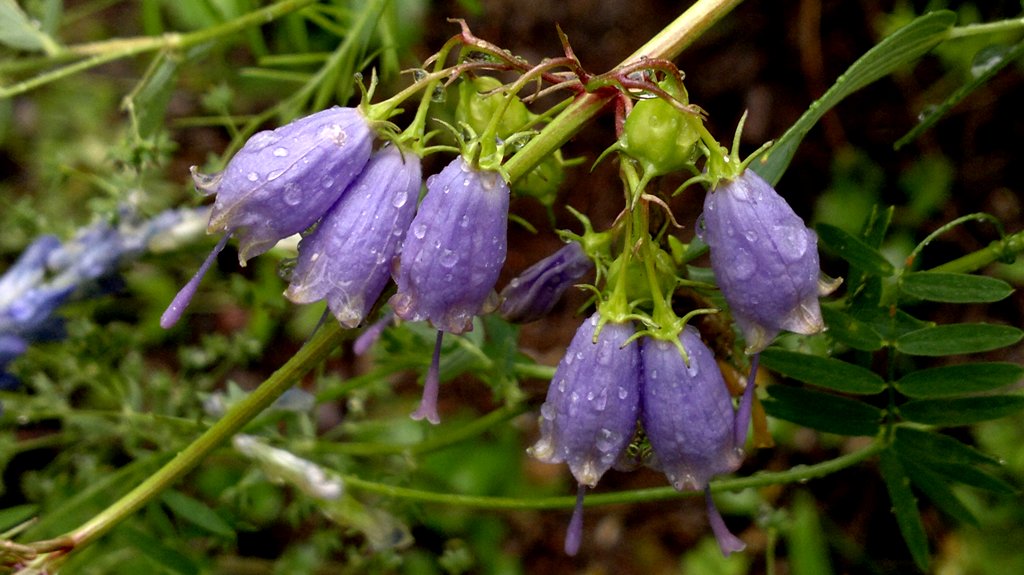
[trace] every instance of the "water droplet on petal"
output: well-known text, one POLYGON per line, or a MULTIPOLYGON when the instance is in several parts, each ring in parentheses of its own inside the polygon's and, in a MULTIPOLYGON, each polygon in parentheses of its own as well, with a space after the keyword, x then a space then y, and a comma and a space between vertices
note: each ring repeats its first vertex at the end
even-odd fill
POLYGON ((554 420, 556 414, 556 410, 552 404, 545 402, 541 407, 540 412, 542 417, 548 421, 554 420))
POLYGON ((773 240, 778 249, 781 256, 786 260, 790 262, 794 262, 799 260, 804 256, 808 249, 809 245, 807 229, 801 226, 775 226, 773 230, 773 240))
POLYGON ((459 259, 458 255, 453 251, 449 249, 445 249, 440 259, 441 265, 447 268, 451 268, 455 266, 459 259))
POLYGON ((255 182, 259 180, 259 174, 253 171, 254 172, 249 172, 246 177, 251 182, 255 182))
POLYGON ((414 237, 418 239, 423 239, 425 236, 427 227, 424 223, 420 223, 413 227, 413 233, 414 237))
POLYGON ((727 268, 728 275, 735 281, 741 281, 750 278, 754 273, 756 266, 753 256, 745 249, 739 248, 731 254, 732 259, 731 266, 727 268))
POLYGON ((392 205, 396 208, 401 208, 407 203, 408 199, 408 193, 404 190, 396 193, 392 198, 392 205))
POLYGON ((286 157, 289 153, 287 149, 282 147, 277 147, 279 148, 274 149, 273 154, 276 157, 286 157))

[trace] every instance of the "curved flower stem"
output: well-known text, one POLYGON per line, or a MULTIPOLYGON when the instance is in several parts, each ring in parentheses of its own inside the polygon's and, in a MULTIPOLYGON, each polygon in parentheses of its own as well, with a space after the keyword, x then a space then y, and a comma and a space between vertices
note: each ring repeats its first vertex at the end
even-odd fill
MULTIPOLYGON (((474 496, 434 492, 390 485, 366 480, 350 475, 342 475, 346 487, 386 496, 420 502, 494 509, 570 509, 576 504, 576 495, 564 496, 529 498, 474 496)), ((865 448, 818 464, 802 466, 779 472, 760 472, 748 477, 723 479, 710 482, 711 493, 731 491, 804 481, 822 477, 860 463, 886 448, 885 441, 877 439, 865 448)), ((703 491, 680 492, 671 487, 662 487, 610 493, 588 494, 585 505, 590 506, 656 501, 703 495, 703 491)))
POLYGON ((1014 256, 1024 251, 1024 231, 1019 231, 992 242, 986 247, 930 269, 929 271, 944 272, 970 273, 977 270, 998 260, 1014 256))
POLYGON ((251 420, 270 405, 306 373, 326 358, 344 338, 345 330, 335 322, 328 322, 287 362, 246 398, 228 411, 223 417, 161 469, 115 503, 65 536, 71 541, 72 548, 84 546, 101 536, 137 510, 196 466, 212 451, 241 429, 251 420))
POLYGON ((179 50, 214 40, 237 32, 249 27, 262 25, 315 3, 317 0, 284 0, 251 12, 222 24, 185 34, 169 33, 160 36, 127 38, 70 46, 56 53, 51 61, 57 62, 85 56, 85 59, 41 74, 8 87, 0 88, 0 99, 18 95, 46 84, 119 59, 160 50, 179 50))

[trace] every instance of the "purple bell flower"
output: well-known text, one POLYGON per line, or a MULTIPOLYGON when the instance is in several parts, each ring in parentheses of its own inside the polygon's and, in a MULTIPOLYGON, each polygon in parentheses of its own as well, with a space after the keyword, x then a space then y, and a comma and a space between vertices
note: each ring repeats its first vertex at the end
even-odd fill
POLYGON ((493 306, 496 299, 493 290, 506 256, 507 242, 506 232, 509 202, 509 187, 498 172, 477 170, 459 156, 441 171, 427 179, 427 192, 408 230, 395 278, 399 290, 389 301, 399 319, 410 321, 427 320, 440 331, 460 334, 471 330, 473 317, 493 306))
POLYGON ((528 450, 533 457, 549 463, 566 462, 579 485, 576 508, 567 533, 565 549, 571 555, 578 551, 582 530, 582 501, 585 487, 594 487, 604 473, 620 459, 633 437, 639 412, 640 351, 636 341, 627 342, 636 332, 629 323, 607 323, 597 332, 600 316, 599 311, 583 322, 575 334, 555 372, 545 402, 542 406, 540 423, 541 439, 528 450))
POLYGON ((263 131, 252 136, 219 174, 207 175, 192 169, 195 186, 202 194, 217 194, 208 225, 208 233, 226 232, 194 276, 178 293, 161 318, 161 326, 168 329, 178 321, 194 295, 202 278, 233 234, 239 237, 239 262, 244 266, 247 260, 265 252, 282 239, 305 230, 318 221, 335 203, 364 168, 370 156, 374 135, 371 125, 358 109, 335 106, 289 123, 272 131, 263 131))
POLYGON ((573 241, 567 244, 551 255, 535 263, 514 279, 500 292, 502 302, 498 311, 504 318, 512 322, 525 323, 537 320, 547 315, 569 287, 573 285, 593 269, 594 265, 578 242, 573 241))
POLYGON ((710 522, 724 554, 743 549, 744 544, 729 532, 713 504, 708 487, 711 477, 736 470, 742 462, 752 400, 753 383, 748 384, 738 412, 734 411, 731 396, 713 354, 701 340, 700 335, 694 327, 688 325, 678 337, 690 360, 686 363, 675 343, 646 337, 642 343, 641 421, 653 453, 650 465, 663 471, 676 490, 705 490, 710 522))
POLYGON ((767 347, 781 330, 810 335, 825 329, 817 298, 832 292, 838 285, 821 279, 816 235, 773 188, 752 170, 747 169, 733 180, 723 181, 717 189, 707 194, 697 228, 702 238, 709 246, 712 267, 719 287, 747 342, 747 354, 755 353, 767 347))
POLYGON ((420 159, 413 154, 402 152, 398 147, 388 146, 375 153, 361 174, 337 203, 331 209, 317 228, 300 242, 298 261, 285 296, 295 303, 310 303, 326 298, 331 311, 342 325, 352 328, 359 325, 379 297, 390 277, 392 262, 414 215, 421 182, 420 159))
POLYGON ((281 239, 305 230, 322 217, 361 172, 369 158, 374 134, 369 122, 358 109, 336 106, 302 118, 271 131, 254 134, 229 162, 223 171, 212 176, 193 172, 196 188, 206 194, 217 194, 208 227, 208 233, 223 232, 236 234, 240 242, 239 257, 242 266, 249 259, 268 250, 281 239))

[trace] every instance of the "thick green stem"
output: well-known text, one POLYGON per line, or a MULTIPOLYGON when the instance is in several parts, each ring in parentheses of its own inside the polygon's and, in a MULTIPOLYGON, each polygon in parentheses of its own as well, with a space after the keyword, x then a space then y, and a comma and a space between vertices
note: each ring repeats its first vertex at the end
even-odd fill
POLYGON ((337 322, 326 322, 308 343, 243 401, 237 404, 216 423, 161 469, 115 503, 66 536, 73 542, 74 547, 85 546, 111 529, 198 465, 208 454, 240 430, 256 416, 270 405, 306 373, 326 358, 342 341, 345 331, 337 322))
MULTIPOLYGON (((585 125, 600 113, 618 94, 617 90, 611 89, 583 94, 576 99, 539 134, 506 162, 504 167, 512 182, 523 176, 571 138, 585 125)), ((685 12, 649 41, 623 61, 621 65, 632 63, 644 57, 656 59, 673 59, 709 28, 739 4, 743 0, 698 0, 685 12)))

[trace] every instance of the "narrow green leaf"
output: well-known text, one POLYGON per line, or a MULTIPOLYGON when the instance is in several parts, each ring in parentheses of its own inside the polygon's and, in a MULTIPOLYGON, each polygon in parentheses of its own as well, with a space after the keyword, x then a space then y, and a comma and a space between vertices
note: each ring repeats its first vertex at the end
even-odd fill
POLYGON ((978 323, 964 323, 960 324, 948 324, 928 327, 904 334, 895 341, 895 346, 898 351, 911 355, 938 356, 973 353, 993 350, 1017 343, 1024 336, 1024 332, 1012 326, 978 323))
POLYGON ((1001 46, 990 46, 987 50, 983 50, 976 56, 975 61, 971 68, 973 79, 954 92, 941 103, 935 106, 931 106, 922 116, 918 124, 894 143, 894 149, 898 149, 916 138, 935 123, 953 107, 964 99, 979 87, 983 85, 1003 68, 1024 54, 1024 42, 1020 42, 1008 49, 1001 46))
POLYGON ((900 462, 913 483, 941 510, 952 518, 960 522, 975 526, 979 523, 976 518, 945 482, 942 477, 911 459, 901 457, 900 462))
POLYGON ((1004 417, 1024 408, 1024 396, 1016 395, 997 395, 993 396, 970 397, 949 399, 929 399, 913 400, 899 406, 899 414, 910 421, 940 426, 961 426, 1004 417))
POLYGON ((903 294, 929 301, 956 303, 986 303, 1002 300, 1013 292, 1012 286, 998 278, 968 274, 924 271, 905 273, 900 282, 900 289, 903 294))
POLYGON ((836 81, 822 97, 813 103, 807 110, 760 160, 752 163, 752 168, 771 184, 776 185, 785 171, 802 140, 824 114, 850 94, 922 56, 942 41, 956 20, 956 15, 949 11, 938 11, 922 15, 880 42, 858 59, 836 81))
POLYGON ((979 467, 961 463, 951 463, 922 459, 921 463, 928 466, 931 470, 947 478, 952 481, 1001 495, 1013 496, 1018 494, 1019 490, 1006 481, 979 467))
POLYGON ((907 333, 935 325, 934 323, 923 321, 910 315, 902 310, 896 309, 894 314, 890 306, 871 305, 866 303, 862 304, 854 303, 849 312, 857 320, 866 324, 880 336, 885 344, 889 345, 903 335, 907 333))
POLYGON ((168 490, 161 494, 161 499, 171 510, 175 515, 192 523, 212 533, 229 538, 234 538, 235 532, 233 528, 213 510, 204 503, 176 490, 168 490))
POLYGON ((124 98, 122 106, 128 113, 138 136, 143 139, 152 137, 163 124, 168 104, 176 83, 179 64, 178 57, 161 52, 154 59, 146 73, 130 94, 124 98))
POLYGON ((840 360, 774 348, 768 348, 761 352, 760 361, 763 366, 799 381, 842 392, 854 394, 875 394, 885 390, 885 383, 881 377, 869 370, 840 360))
POLYGON ((896 429, 894 446, 903 455, 917 459, 927 459, 965 465, 986 464, 999 464, 998 460, 949 436, 935 432, 925 431, 899 425, 896 429))
POLYGON ((882 348, 884 344, 882 337, 871 325, 831 306, 822 306, 821 309, 823 318, 828 329, 827 334, 835 341, 857 350, 866 351, 875 351, 882 348))
POLYGON ((1024 366, 1007 362, 979 362, 920 370, 908 374, 895 383, 896 388, 905 395, 916 398, 938 398, 990 391, 1011 385, 1024 378, 1024 366))
POLYGON ((23 504, 0 510, 0 532, 10 529, 30 519, 38 513, 39 506, 35 504, 23 504))
POLYGON ((784 385, 772 385, 767 388, 770 398, 762 402, 769 415, 821 431, 843 435, 860 436, 872 436, 877 434, 882 416, 881 410, 860 401, 811 390, 784 385))
POLYGON ((0 43, 17 50, 54 52, 57 48, 57 43, 39 28, 17 4, 14 0, 0 0, 0 43))
POLYGON ((872 275, 886 277, 892 276, 895 271, 894 266, 876 249, 869 245, 863 240, 833 225, 822 223, 815 226, 820 242, 824 248, 845 260, 853 267, 872 275))
POLYGON ((929 559, 929 551, 927 538, 914 495, 910 487, 910 480, 907 476, 899 459, 893 450, 888 449, 881 452, 880 457, 880 466, 886 486, 893 504, 893 509, 900 530, 915 562, 920 570, 928 573, 929 559))
POLYGON ((200 568, 192 559, 167 545, 159 539, 145 532, 130 526, 124 527, 129 543, 152 561, 163 568, 163 572, 170 572, 182 575, 196 575, 200 572, 200 568))
POLYGON ((884 208, 875 205, 868 221, 862 234, 864 239, 867 244, 875 248, 881 247, 895 211, 895 206, 891 206, 884 208))
POLYGON ((796 493, 791 508, 792 521, 787 534, 787 538, 790 572, 794 575, 829 575, 834 572, 829 559, 827 540, 824 536, 816 502, 808 492, 801 490, 796 493))

